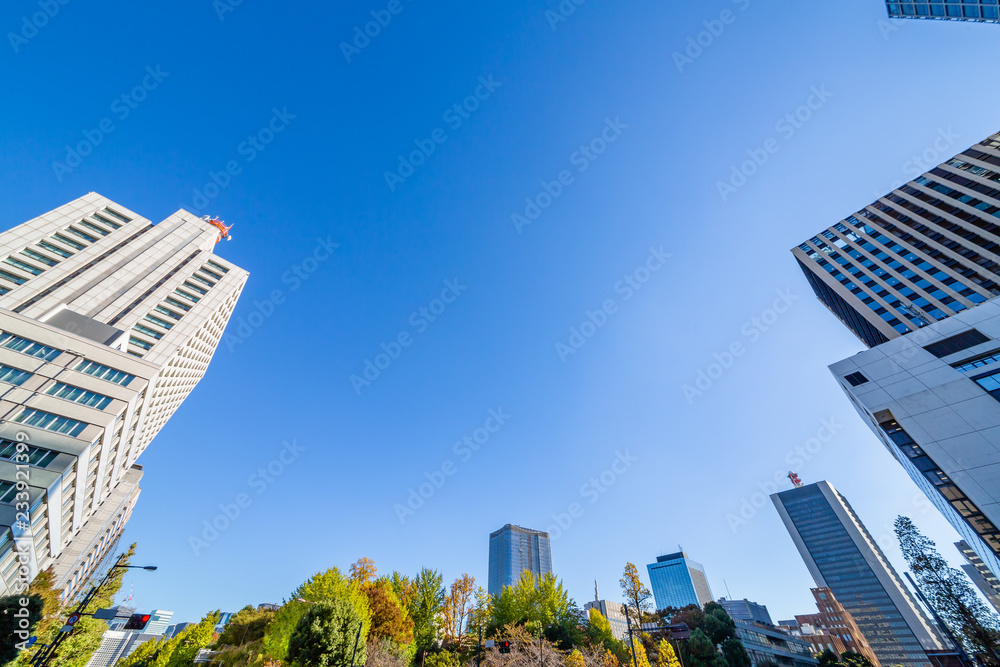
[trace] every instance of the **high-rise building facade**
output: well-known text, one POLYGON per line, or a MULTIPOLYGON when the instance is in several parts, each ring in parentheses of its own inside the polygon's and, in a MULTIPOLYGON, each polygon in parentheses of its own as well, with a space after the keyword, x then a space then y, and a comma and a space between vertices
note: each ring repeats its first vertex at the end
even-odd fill
POLYGON ((967 562, 961 566, 963 570, 969 577, 998 613, 1000 613, 1000 580, 969 544, 962 540, 954 544, 967 562))
POLYGON ((492 595, 500 593, 504 587, 514 584, 521 576, 522 572, 528 571, 537 577, 552 572, 552 566, 549 533, 508 524, 490 534, 488 586, 488 592, 492 595))
POLYGON ((136 460, 204 374, 247 278, 247 273, 213 253, 216 243, 229 233, 220 221, 203 219, 181 210, 157 224, 97 194, 92 193, 0 234, 0 595, 11 593, 44 569, 54 568, 56 585, 68 599, 78 593, 115 547, 138 496, 142 470, 136 460))
POLYGON ((942 639, 847 501, 832 485, 824 481, 773 494, 772 501, 818 587, 829 588, 846 610, 850 612, 881 664, 926 667, 932 664, 925 651, 943 650, 942 639))
POLYGON ((657 609, 661 610, 669 608, 679 609, 692 604, 702 608, 714 599, 710 589, 704 569, 702 565, 689 559, 686 553, 681 551, 657 557, 656 563, 648 564, 647 568, 657 609))
POLYGON ((895 2, 887 0, 886 5, 890 17, 895 18, 939 19, 972 21, 979 22, 1000 22, 1000 15, 997 3, 993 0, 929 0, 905 2, 895 2))
POLYGON ((792 250, 818 299, 870 348, 973 307, 1000 294, 1000 200, 1000 134, 995 134, 819 233, 792 250))
POLYGON ((1000 571, 1000 366, 1000 299, 993 299, 979 306, 829 366, 831 371, 857 411, 895 459, 993 573, 1000 571))
POLYGON ((739 600, 730 600, 724 597, 717 601, 725 610, 730 617, 736 620, 741 620, 751 622, 762 623, 768 625, 774 625, 766 606, 745 599, 739 600))
POLYGON ((822 587, 811 589, 820 613, 805 615, 795 615, 796 622, 800 629, 804 638, 814 645, 817 654, 822 653, 825 648, 829 648, 839 655, 845 651, 851 651, 862 655, 875 667, 880 667, 880 662, 863 633, 851 614, 838 602, 831 588, 822 587), (807 628, 812 631, 806 633, 807 628))

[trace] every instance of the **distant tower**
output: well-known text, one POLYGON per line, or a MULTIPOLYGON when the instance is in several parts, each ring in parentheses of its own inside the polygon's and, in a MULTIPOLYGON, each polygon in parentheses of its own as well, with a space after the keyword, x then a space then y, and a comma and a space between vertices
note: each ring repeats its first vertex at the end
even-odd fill
POLYGON ((703 566, 689 559, 683 551, 674 553, 658 557, 656 562, 647 565, 648 572, 657 609, 680 608, 693 604, 700 608, 714 599, 712 595, 703 566))
POLYGON ((504 587, 514 584, 520 578, 522 571, 529 571, 537 577, 552 572, 552 566, 549 533, 533 530, 509 524, 490 534, 488 590, 490 595, 499 594, 504 587))
POLYGON ((845 498, 828 482, 823 481, 773 494, 771 499, 818 587, 827 588, 853 617, 882 665, 904 665, 908 667, 927 667, 932 664, 926 652, 944 650, 940 636, 845 498))

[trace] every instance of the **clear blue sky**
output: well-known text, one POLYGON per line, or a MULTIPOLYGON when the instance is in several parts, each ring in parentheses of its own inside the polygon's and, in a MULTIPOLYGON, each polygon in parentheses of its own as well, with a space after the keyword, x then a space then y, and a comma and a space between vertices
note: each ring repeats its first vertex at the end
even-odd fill
MULTIPOLYGON (((999 91, 979 72, 1000 54, 997 26, 913 21, 888 25, 881 0, 689 2, 587 0, 564 21, 551 19, 557 0, 489 3, 401 0, 386 27, 348 62, 340 46, 389 2, 282 3, 247 0, 223 13, 210 1, 95 4, 66 3, 35 35, 0 44, 0 83, 7 101, 0 130, 0 209, 5 229, 94 190, 155 220, 196 204, 237 226, 219 254, 251 271, 251 279, 207 376, 145 453, 143 492, 124 539, 140 543, 137 561, 161 568, 129 578, 139 607, 176 610, 178 620, 282 598, 313 572, 368 556, 384 571, 439 567, 449 581, 467 571, 486 585, 488 534, 508 522, 544 530, 573 508, 572 523, 553 544, 553 565, 580 604, 591 598, 595 578, 611 600, 626 560, 642 566, 680 545, 705 566, 714 592, 765 602, 776 619, 813 611, 809 576, 770 503, 753 509, 758 485, 794 467, 806 481, 832 480, 879 537, 898 513, 908 513, 956 559, 955 536, 868 431, 825 368, 862 347, 811 295, 788 249, 907 178, 908 161, 951 130, 949 156, 996 130, 999 91), (197 555, 189 540, 243 492, 250 506, 197 555), (743 352, 704 394, 688 400, 682 389, 736 342, 743 352), (717 186, 749 152, 769 159, 724 202, 717 186), (435 152, 392 190, 384 173, 435 135, 435 152), (70 172, 53 166, 105 120, 114 128, 70 172), (402 334, 408 343, 369 386, 350 382, 365 366, 402 334), (609 299, 611 315, 574 354, 556 349, 609 299), (443 484, 401 523, 395 508, 429 477, 443 484), (832 418, 838 432, 807 461, 787 462, 832 418), (285 441, 303 449, 269 482, 250 477, 280 456, 285 441), (195 196, 232 161, 238 174, 206 203, 195 196), (793 303, 764 330, 755 325, 781 292, 793 303), (271 124, 275 109, 286 115, 261 151, 245 141, 271 124), (821 90, 805 123, 779 122, 811 98, 821 90), (679 67, 676 58, 702 30, 703 51, 679 67), (546 190, 560 194, 536 212, 524 202, 546 190), (445 113, 478 91, 471 114, 445 113), (745 498, 747 524, 730 527, 745 498), (478 450, 454 444, 466 437, 484 440, 478 450), (624 278, 647 280, 636 292, 624 278), (510 416, 487 423, 491 409, 510 416), (537 218, 514 225, 513 213, 537 218)), ((4 5, 1 31, 20 33, 39 5, 29 0, 4 5)))

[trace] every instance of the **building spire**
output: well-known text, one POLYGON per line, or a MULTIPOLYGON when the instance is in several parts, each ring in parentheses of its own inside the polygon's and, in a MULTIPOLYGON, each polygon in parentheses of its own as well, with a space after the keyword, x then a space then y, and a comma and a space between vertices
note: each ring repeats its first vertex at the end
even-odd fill
POLYGON ((600 598, 598 584, 596 578, 595 580, 595 602, 600 602, 600 598))

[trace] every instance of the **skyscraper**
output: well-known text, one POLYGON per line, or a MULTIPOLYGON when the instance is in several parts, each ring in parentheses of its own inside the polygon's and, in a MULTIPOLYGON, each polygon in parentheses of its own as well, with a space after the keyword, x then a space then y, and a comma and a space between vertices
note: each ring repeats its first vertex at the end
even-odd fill
POLYGON ((817 297, 870 348, 977 305, 1000 294, 1000 222, 995 215, 1000 209, 1000 134, 995 134, 895 190, 791 250, 817 297))
POLYGON ((1000 299, 995 299, 829 366, 856 410, 900 465, 992 572, 1000 572, 1000 437, 1000 331, 1000 299))
POLYGON ((944 649, 940 636, 846 500, 830 483, 824 481, 773 494, 771 498, 818 587, 829 588, 854 619, 882 665, 928 666, 932 663, 925 652, 944 649))
POLYGON ((552 572, 552 568, 549 533, 538 531, 508 524, 490 534, 488 588, 489 595, 499 594, 503 588, 516 582, 524 571, 528 571, 537 577, 552 572))
POLYGON ((1000 22, 997 3, 990 0, 929 0, 906 2, 894 2, 887 0, 886 5, 890 17, 897 18, 941 19, 986 22, 1000 22))
POLYGON ((1000 612, 1000 581, 970 545, 963 540, 955 544, 956 548, 960 551, 967 562, 961 566, 963 570, 987 599, 997 612, 1000 612))
POLYGON ((204 374, 245 283, 248 273, 214 254, 215 244, 229 233, 220 221, 203 219, 181 210, 157 224, 93 192, 76 200, 0 234, 0 414, 0 536, 0 595, 8 594, 49 566, 54 567, 56 585, 68 599, 77 593, 114 548, 138 496, 142 468, 135 462, 204 374))
POLYGON ((702 565, 689 559, 686 553, 681 551, 657 557, 656 563, 648 564, 647 568, 657 609, 661 610, 670 607, 678 609, 693 604, 702 609, 706 603, 714 600, 702 565))

